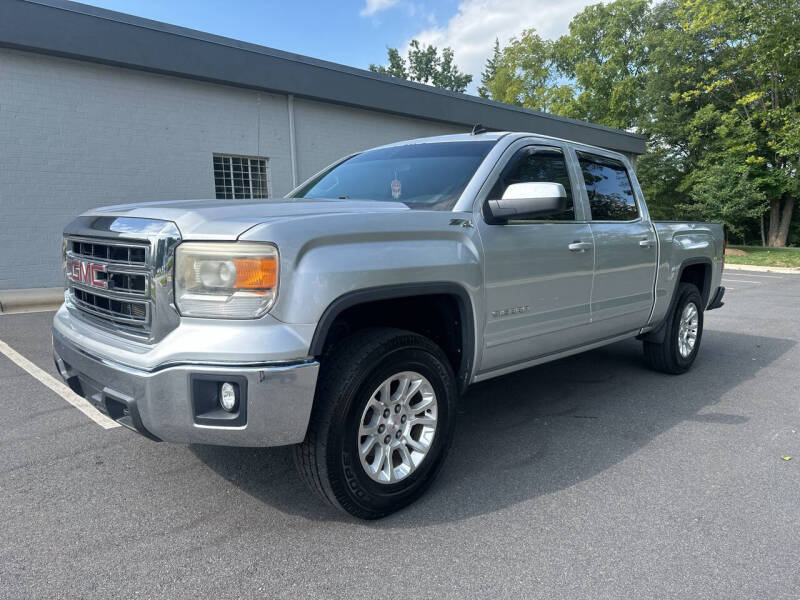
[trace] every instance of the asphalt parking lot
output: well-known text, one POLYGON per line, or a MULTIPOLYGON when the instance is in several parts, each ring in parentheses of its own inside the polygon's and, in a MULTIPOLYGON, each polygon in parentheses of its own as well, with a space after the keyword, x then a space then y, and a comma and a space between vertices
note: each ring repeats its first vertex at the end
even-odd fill
MULTIPOLYGON (((475 386, 463 401, 453 450, 442 476, 425 497, 410 508, 379 522, 359 522, 322 505, 302 486, 287 449, 237 449, 152 443, 123 428, 104 429, 0 353, 0 598, 418 598, 799 598, 800 588, 800 276, 729 271, 725 308, 708 313, 700 356, 690 374, 674 378, 644 369, 639 342, 629 341, 475 386)), ((0 340, 53 376, 48 312, 0 316, 0 340)))

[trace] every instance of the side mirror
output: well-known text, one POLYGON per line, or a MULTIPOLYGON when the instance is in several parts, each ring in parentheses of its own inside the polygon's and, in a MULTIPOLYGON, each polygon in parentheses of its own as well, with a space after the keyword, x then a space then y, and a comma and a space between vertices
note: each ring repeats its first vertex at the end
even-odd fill
POLYGON ((501 199, 487 201, 493 218, 503 221, 512 218, 533 218, 546 216, 563 212, 567 209, 567 195, 564 187, 561 183, 537 182, 528 182, 508 185, 501 199))

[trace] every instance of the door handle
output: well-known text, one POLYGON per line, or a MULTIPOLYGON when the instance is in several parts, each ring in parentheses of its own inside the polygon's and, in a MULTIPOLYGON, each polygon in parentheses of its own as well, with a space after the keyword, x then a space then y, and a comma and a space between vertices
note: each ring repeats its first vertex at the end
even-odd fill
POLYGON ((585 252, 593 247, 593 243, 576 241, 569 244, 568 249, 573 252, 585 252))
POLYGON ((639 246, 645 248, 650 248, 654 246, 654 241, 649 239, 644 239, 640 241, 639 242, 639 246))

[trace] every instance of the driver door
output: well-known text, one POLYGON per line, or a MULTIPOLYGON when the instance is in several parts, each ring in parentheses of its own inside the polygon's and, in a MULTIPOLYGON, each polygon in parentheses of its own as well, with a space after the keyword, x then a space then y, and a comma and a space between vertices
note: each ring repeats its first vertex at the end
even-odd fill
POLYGON ((485 256, 486 322, 480 374, 505 368, 585 343, 590 323, 590 304, 594 263, 594 246, 590 226, 584 219, 584 210, 572 180, 563 147, 555 146, 527 145, 516 150, 500 173, 486 200, 500 198, 509 184, 527 182, 545 182, 562 183, 567 193, 567 211, 544 218, 531 219, 519 218, 504 224, 491 224, 491 218, 477 219, 485 256))

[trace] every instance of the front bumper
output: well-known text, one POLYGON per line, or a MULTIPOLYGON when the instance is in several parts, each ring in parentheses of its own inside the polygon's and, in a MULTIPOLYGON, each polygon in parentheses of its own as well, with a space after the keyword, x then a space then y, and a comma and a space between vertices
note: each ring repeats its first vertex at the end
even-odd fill
POLYGON ((131 367, 91 353, 53 327, 54 358, 60 373, 71 387, 116 421, 153 439, 182 443, 195 443, 240 446, 272 446, 299 443, 304 439, 312 406, 319 364, 313 360, 256 364, 210 364, 206 362, 193 362, 170 364, 146 370, 131 367), (198 424, 197 391, 194 381, 211 379, 217 381, 241 381, 240 389, 245 390, 246 418, 210 425, 201 415, 198 424))

